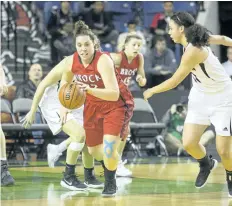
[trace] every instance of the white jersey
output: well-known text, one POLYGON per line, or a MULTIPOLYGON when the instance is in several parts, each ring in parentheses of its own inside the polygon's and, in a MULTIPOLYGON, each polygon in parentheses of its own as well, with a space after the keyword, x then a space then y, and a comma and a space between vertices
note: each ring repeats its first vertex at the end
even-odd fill
POLYGON ((57 103, 59 102, 58 95, 59 84, 58 83, 51 86, 46 88, 39 104, 40 107, 45 106, 48 102, 53 103, 57 102, 57 103))
MULTIPOLYGON (((49 127, 54 135, 58 134, 62 129, 62 124, 60 120, 60 112, 61 104, 59 100, 58 95, 59 84, 54 84, 46 89, 40 102, 39 105, 44 118, 45 118, 49 127)), ((67 114, 67 117, 66 122, 70 120, 76 120, 77 123, 81 126, 83 126, 83 114, 84 106, 80 107, 80 108, 73 110, 67 114)))
MULTIPOLYGON (((206 60, 198 65, 191 71, 192 75, 192 77, 193 87, 202 92, 209 93, 222 91, 227 85, 232 84, 232 82, 229 76, 226 72, 224 68, 217 58, 213 53, 210 47, 205 47, 208 51, 208 56, 206 60)), ((190 44, 186 47, 185 52, 186 50, 191 44, 190 44)))

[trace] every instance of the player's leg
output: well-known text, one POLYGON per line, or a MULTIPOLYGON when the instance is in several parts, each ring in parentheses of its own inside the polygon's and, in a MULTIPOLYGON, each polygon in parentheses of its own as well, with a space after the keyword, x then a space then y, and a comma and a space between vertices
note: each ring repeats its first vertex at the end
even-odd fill
POLYGON ((120 158, 122 158, 123 152, 125 148, 126 144, 126 139, 128 135, 124 136, 126 137, 122 137, 122 141, 121 139, 118 149, 118 153, 120 158))
POLYGON ((54 168, 56 160, 57 162, 59 158, 66 149, 67 151, 68 146, 71 144, 72 140, 72 139, 70 136, 69 138, 63 141, 59 144, 58 145, 52 144, 48 144, 47 147, 47 155, 48 163, 49 167, 54 168))
POLYGON ((78 156, 82 150, 84 146, 85 136, 85 132, 82 126, 78 124, 75 120, 70 120, 63 125, 62 130, 68 135, 69 135, 72 140, 72 141, 68 147, 67 151, 66 164, 64 175, 64 177, 61 182, 61 186, 62 186, 71 190, 84 190, 88 187, 76 178, 75 171, 76 163, 78 156))
POLYGON ((129 121, 129 115, 127 115, 127 111, 125 107, 121 107, 112 111, 104 117, 103 129, 104 133, 103 140, 103 158, 105 169, 104 173, 105 179, 105 184, 104 189, 102 193, 102 196, 113 196, 115 195, 117 190, 116 181, 116 177, 115 177, 118 164, 119 160, 118 148, 120 143, 122 139, 119 137, 125 137, 126 131, 128 131, 129 121))
MULTIPOLYGON (((50 100, 44 103, 40 108, 43 116, 47 122, 48 125, 53 134, 54 135, 58 134, 61 130, 62 132, 62 126, 60 120, 59 114, 60 110, 60 104, 58 101, 54 101, 54 103, 51 98, 50 100)), ((49 167, 54 167, 55 163, 59 158, 62 154, 67 148, 71 142, 72 141, 71 138, 68 138, 68 139, 62 142, 58 145, 50 144, 47 145, 47 158, 49 167)), ((70 112, 67 117, 67 119, 70 115, 70 112)))
POLYGON ((206 153, 205 147, 201 144, 200 143, 200 139, 205 130, 208 126, 208 125, 193 124, 189 123, 185 123, 184 125, 183 138, 183 145, 186 151, 194 158, 199 162, 200 167, 200 171, 197 177, 195 184, 196 187, 199 188, 203 187, 206 183, 208 177, 210 173, 217 165, 217 161, 210 156, 209 157, 206 153))
POLYGON ((132 176, 132 172, 128 169, 125 167, 126 161, 127 160, 123 161, 122 162, 122 157, 124 149, 125 149, 126 143, 127 141, 126 140, 129 134, 130 134, 130 129, 128 125, 127 127, 127 131, 125 132, 124 133, 122 137, 121 136, 121 140, 120 143, 118 147, 119 161, 118 167, 116 172, 116 176, 121 177, 130 177, 132 176))
MULTIPOLYGON (((102 182, 98 181, 94 173, 94 160, 93 156, 89 153, 88 149, 85 145, 82 151, 82 160, 84 167, 84 174, 85 180, 84 184, 91 188, 101 188, 105 185, 102 182)), ((50 167, 54 167, 55 162, 56 162, 64 150, 66 150, 71 143, 72 142, 72 138, 70 136, 68 139, 62 142, 58 145, 50 144, 48 146, 48 156, 50 156, 49 161, 49 165, 50 167)), ((97 157, 99 156, 98 154, 97 157)))
POLYGON ((229 193, 229 197, 232 197, 232 108, 231 91, 230 91, 225 98, 228 100, 224 102, 228 103, 226 104, 220 104, 220 106, 215 108, 215 110, 213 114, 210 119, 215 128, 216 134, 216 147, 219 155, 221 159, 223 165, 226 171, 226 178, 228 186, 229 193))
POLYGON ((119 160, 118 147, 120 143, 121 139, 119 136, 109 135, 105 134, 103 138, 103 159, 105 167, 104 175, 105 177, 105 184, 104 189, 102 193, 102 196, 113 196, 115 195, 117 190, 116 181, 116 172, 119 160))
POLYGON ((219 154, 222 161, 222 163, 226 171, 226 178, 228 186, 229 196, 230 197, 232 197, 232 136, 221 136, 217 135, 216 140, 216 145, 218 153, 219 154))
POLYGON ((103 132, 102 123, 100 122, 96 129, 86 129, 86 143, 88 147, 89 153, 98 161, 100 161, 104 169, 104 173, 105 179, 104 189, 102 195, 105 196, 114 196, 116 193, 116 188, 117 190, 116 183, 115 175, 116 171, 118 162, 118 155, 117 148, 121 140, 119 136, 105 135, 103 137, 103 132))
POLYGON ((199 188, 203 187, 206 183, 208 177, 212 170, 215 169, 218 163, 216 159, 213 159, 211 155, 207 155, 205 147, 200 143, 200 140, 207 127, 210 125, 211 121, 210 117, 212 114, 212 110, 210 110, 212 102, 208 100, 206 96, 194 89, 192 89, 189 96, 188 109, 187 115, 185 121, 182 140, 183 141, 183 145, 186 151, 194 158, 198 161, 200 169, 199 173, 196 179, 195 186, 199 188))
POLYGON ((214 138, 215 140, 215 134, 212 130, 208 130, 204 132, 200 140, 200 144, 204 145, 205 146, 206 146, 211 143, 214 138))
POLYGON ((133 115, 134 105, 132 104, 128 104, 125 111, 124 124, 123 124, 120 136, 121 136, 121 140, 119 146, 118 145, 119 162, 118 167, 116 173, 117 176, 122 177, 130 177, 132 176, 132 172, 128 169, 125 166, 126 162, 127 162, 126 160, 122 161, 122 157, 124 149, 125 149, 126 143, 127 142, 126 140, 130 133, 130 130, 129 123, 133 115))
POLYGON ((13 185, 15 182, 13 178, 8 170, 6 155, 6 149, 5 136, 2 130, 1 124, 0 126, 0 153, 1 157, 0 155, 1 167, 1 186, 6 186, 13 185))
POLYGON ((90 155, 90 154, 86 145, 85 145, 82 151, 82 160, 84 167, 84 176, 85 180, 84 184, 91 188, 103 188, 104 186, 104 184, 96 179, 96 177, 94 173, 94 159, 92 155, 90 155))

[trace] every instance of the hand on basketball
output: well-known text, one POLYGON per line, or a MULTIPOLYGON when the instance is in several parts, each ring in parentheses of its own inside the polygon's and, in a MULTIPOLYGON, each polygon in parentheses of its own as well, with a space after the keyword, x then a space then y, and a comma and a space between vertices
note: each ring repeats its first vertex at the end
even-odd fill
POLYGON ((89 85, 78 81, 76 81, 76 82, 81 89, 85 91, 86 91, 91 87, 89 85))
POLYGON ((152 96, 153 96, 154 93, 153 92, 151 88, 146 90, 145 90, 143 94, 145 102, 146 101, 148 101, 148 99, 152 96))
POLYGON ((0 96, 2 96, 8 93, 8 87, 5 85, 1 85, 0 88, 0 96))
POLYGON ((27 113, 27 115, 19 122, 22 122, 22 126, 26 129, 30 128, 32 123, 34 122, 35 117, 35 113, 31 111, 27 113))

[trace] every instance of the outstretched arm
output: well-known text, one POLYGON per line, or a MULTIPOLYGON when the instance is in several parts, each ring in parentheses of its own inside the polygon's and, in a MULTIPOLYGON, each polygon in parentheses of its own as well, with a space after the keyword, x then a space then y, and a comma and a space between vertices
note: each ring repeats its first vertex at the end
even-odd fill
POLYGON ((211 44, 222 45, 232 47, 232 39, 226 36, 218 35, 211 35, 209 39, 209 44, 211 44))
POLYGON ((32 104, 31 109, 22 121, 25 128, 29 128, 33 122, 34 120, 35 114, 40 101, 44 93, 46 88, 54 84, 59 83, 57 82, 61 79, 63 71, 67 66, 66 61, 67 63, 67 59, 66 58, 63 60, 51 70, 48 74, 42 81, 39 85, 35 93, 32 104))
POLYGON ((46 88, 54 84, 58 83, 59 80, 61 80, 62 74, 66 66, 67 59, 68 57, 64 59, 51 70, 46 77, 42 80, 37 89, 34 96, 32 105, 31 110, 31 111, 35 113, 37 109, 39 103, 44 93, 46 88))
POLYGON ((142 54, 140 52, 139 57, 139 66, 136 78, 136 81, 140 84, 138 85, 142 87, 145 86, 147 81, 146 78, 144 68, 144 58, 142 54))
POLYGON ((149 89, 144 92, 144 99, 146 100, 156 93, 161 93, 172 89, 179 85, 186 77, 192 70, 196 65, 204 61, 207 57, 208 53, 206 52, 202 49, 192 46, 183 54, 180 65, 172 77, 160 84, 159 85, 149 89))

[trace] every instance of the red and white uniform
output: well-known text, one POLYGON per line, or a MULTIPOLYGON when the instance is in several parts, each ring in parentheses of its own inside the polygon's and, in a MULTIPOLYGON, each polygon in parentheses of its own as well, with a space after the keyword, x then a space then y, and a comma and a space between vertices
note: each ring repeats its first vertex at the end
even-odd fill
POLYGON ((122 58, 121 59, 121 63, 119 67, 116 67, 116 68, 124 83, 128 86, 130 85, 130 80, 131 82, 132 77, 136 75, 139 65, 139 55, 138 55, 129 63, 126 55, 123 51, 121 52, 120 53, 122 58))
MULTIPOLYGON (((119 85, 120 95, 118 101, 108 101, 92 96, 94 95, 87 94, 85 103, 84 108, 84 126, 86 133, 86 142, 87 146, 92 147, 103 143, 103 135, 105 134, 118 136, 119 135, 122 137, 127 130, 125 127, 126 118, 127 116, 128 108, 134 107, 133 98, 128 88, 122 81, 119 75, 116 74, 117 80, 119 85)), ((85 68, 82 63, 80 58, 77 52, 73 54, 73 61, 72 70, 77 80, 86 84, 93 88, 105 88, 105 87, 100 74, 97 69, 97 64, 99 59, 101 55, 106 53, 96 51, 93 59, 91 63, 85 68)))

